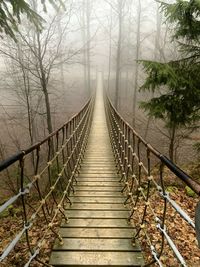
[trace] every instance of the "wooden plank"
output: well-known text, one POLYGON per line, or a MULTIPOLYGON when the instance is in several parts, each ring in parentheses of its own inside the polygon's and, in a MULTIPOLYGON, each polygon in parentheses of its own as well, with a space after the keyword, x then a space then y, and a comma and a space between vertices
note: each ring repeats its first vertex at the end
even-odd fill
POLYGON ((111 218, 113 219, 101 218, 102 219, 94 218, 77 218, 73 219, 70 219, 68 223, 66 224, 65 220, 64 222, 63 220, 62 227, 84 227, 91 228, 89 227, 104 228, 108 227, 111 228, 126 228, 131 227, 129 221, 128 223, 127 219, 119 219, 111 218))
POLYGON ((70 218, 120 218, 118 219, 124 218, 128 218, 129 214, 128 211, 112 211, 90 210, 70 210, 65 212, 66 216, 70 218))
POLYGON ((83 170, 82 169, 81 174, 86 174, 84 175, 91 174, 112 174, 113 175, 114 174, 115 176, 115 172, 111 170, 112 171, 106 170, 102 170, 104 169, 98 170, 94 170, 88 169, 90 170, 83 170))
POLYGON ((86 152, 87 157, 93 156, 93 155, 101 157, 105 156, 106 157, 108 156, 113 157, 112 151, 111 150, 106 148, 104 149, 99 150, 98 146, 96 149, 89 148, 91 149, 86 149, 85 154, 86 152))
POLYGON ((105 178, 120 178, 120 175, 115 174, 111 173, 87 173, 87 174, 85 173, 81 173, 77 176, 81 178, 82 177, 86 177, 86 178, 90 177, 105 178))
POLYGON ((76 228, 71 228, 61 227, 60 229, 60 233, 62 237, 79 238, 122 238, 126 238, 131 239, 133 235, 133 229, 127 228, 122 228, 118 229, 114 228, 76 228))
POLYGON ((81 169, 85 169, 89 167, 89 168, 94 169, 103 168, 107 168, 105 169, 109 168, 111 169, 116 173, 118 169, 117 170, 117 166, 113 163, 109 163, 109 161, 106 165, 106 163, 97 162, 91 161, 93 162, 88 162, 83 165, 82 165, 81 169))
POLYGON ((74 203, 76 204, 72 204, 72 205, 68 210, 68 211, 73 210, 124 210, 125 208, 123 204, 119 204, 115 203, 111 204, 101 203, 74 203))
POLYGON ((72 202, 73 203, 105 203, 109 204, 114 203, 116 204, 119 203, 123 204, 126 199, 127 198, 121 197, 91 197, 84 196, 80 197, 76 196, 74 197, 70 197, 70 199, 72 202))
POLYGON ((96 191, 95 193, 92 191, 82 191, 78 190, 80 191, 75 192, 75 194, 73 194, 71 193, 72 196, 95 196, 93 195, 98 196, 102 196, 115 197, 119 197, 124 195, 120 192, 107 192, 103 191, 105 192, 98 191, 100 192, 96 191))
POLYGON ((90 179, 88 178, 82 178, 81 180, 77 180, 79 181, 77 185, 92 186, 105 186, 103 187, 112 186, 118 186, 122 187, 122 185, 119 181, 119 179, 115 179, 117 178, 111 180, 110 182, 108 179, 108 178, 103 181, 99 179, 100 180, 92 180, 88 181, 84 179, 90 179))
POLYGON ((113 170, 116 170, 116 166, 114 162, 110 163, 112 162, 107 162, 107 164, 104 163, 100 164, 95 164, 100 162, 97 161, 95 162, 91 162, 86 164, 86 163, 81 165, 81 169, 84 169, 89 167, 92 168, 101 168, 105 167, 106 169, 109 168, 113 170))
POLYGON ((83 167, 80 169, 85 168, 83 169, 88 168, 88 164, 89 166, 93 165, 92 169, 93 168, 96 169, 100 167, 101 168, 105 168, 103 167, 107 168, 108 167, 113 169, 113 171, 114 169, 116 173, 117 169, 117 166, 113 163, 109 163, 105 164, 107 163, 96 162, 92 161, 94 162, 88 162, 81 166, 83 167))
POLYGON ((105 159, 113 160, 113 156, 112 152, 109 152, 104 154, 100 153, 99 154, 97 153, 96 153, 92 152, 94 153, 86 152, 85 150, 85 157, 83 158, 87 159, 96 158, 104 160, 105 159))
POLYGON ((69 266, 67 267, 76 266, 122 266, 129 266, 136 267, 143 266, 144 264, 143 259, 140 252, 133 252, 135 253, 129 252, 90 252, 82 251, 84 252, 79 251, 78 254, 76 251, 72 251, 67 253, 65 253, 58 251, 56 251, 51 254, 50 264, 54 266, 69 266))
POLYGON ((79 182, 83 181, 81 182, 115 182, 120 184, 122 183, 119 183, 119 179, 118 177, 116 178, 105 178, 91 177, 87 178, 85 177, 79 177, 75 179, 79 182))
POLYGON ((66 216, 69 217, 69 222, 63 221, 61 225, 60 232, 63 239, 63 246, 56 242, 50 261, 51 266, 71 266, 75 267, 88 266, 119 266, 123 267, 128 266, 141 266, 144 264, 139 245, 133 247, 132 242, 132 237, 135 229, 128 223, 129 211, 123 204, 126 198, 121 192, 123 186, 119 181, 121 177, 117 173, 116 163, 114 159, 107 128, 102 93, 98 88, 94 111, 94 115, 88 144, 85 153, 85 157, 82 162, 81 172, 77 177, 78 184, 74 184, 75 190, 75 194, 71 193, 70 197, 73 204, 65 212, 66 216))
POLYGON ((63 244, 61 245, 59 241, 57 241, 54 247, 54 252, 55 250, 64 251, 66 250, 71 251, 75 250, 78 251, 130 251, 134 252, 137 251, 141 251, 138 245, 133 245, 130 239, 105 239, 107 238, 100 239, 96 239, 70 238, 63 238, 63 244))
POLYGON ((111 187, 106 186, 108 187, 101 186, 97 187, 93 188, 95 187, 86 186, 82 186, 76 185, 75 190, 77 191, 75 192, 82 191, 93 191, 95 195, 95 192, 119 192, 123 189, 122 188, 121 186, 115 187, 109 186, 111 187))
POLYGON ((76 185, 80 186, 84 186, 97 187, 97 186, 100 187, 98 186, 104 187, 102 186, 107 187, 119 187, 123 188, 121 184, 119 183, 117 179, 113 182, 114 181, 102 181, 104 182, 100 181, 83 181, 85 180, 78 181, 78 184, 76 185))
POLYGON ((116 163, 113 158, 111 161, 109 161, 105 159, 105 161, 100 161, 97 159, 98 160, 93 159, 87 160, 85 158, 81 165, 84 167, 85 166, 89 164, 93 164, 97 166, 111 166, 116 167, 116 163))
POLYGON ((90 155, 92 156, 87 156, 84 158, 85 162, 88 160, 92 160, 93 162, 93 160, 101 162, 114 162, 114 160, 113 155, 107 156, 109 155, 103 156, 99 157, 101 156, 90 155))
POLYGON ((108 172, 110 172, 115 173, 117 170, 115 166, 99 166, 99 167, 93 164, 93 166, 89 164, 88 165, 88 166, 83 167, 79 170, 82 170, 80 171, 84 173, 85 172, 98 172, 103 171, 107 173, 108 172))

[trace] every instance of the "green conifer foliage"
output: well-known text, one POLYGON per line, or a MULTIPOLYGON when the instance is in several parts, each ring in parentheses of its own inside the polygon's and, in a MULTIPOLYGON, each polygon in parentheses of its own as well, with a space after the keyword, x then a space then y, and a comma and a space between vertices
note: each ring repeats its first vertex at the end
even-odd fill
MULTIPOLYGON (((16 41, 15 34, 15 33, 18 29, 18 25, 21 23, 21 19, 22 15, 26 15, 26 16, 30 22, 34 24, 37 28, 39 30, 43 29, 42 28, 42 24, 43 20, 42 17, 37 14, 31 7, 28 0, 1 0, 0 3, 0 37, 3 37, 3 33, 4 34, 8 35, 16 41)), ((60 6, 64 6, 63 1, 61 0, 48 0, 56 9, 60 6)), ((43 10, 46 11, 47 9, 45 0, 40 0, 41 3, 43 7, 43 10)))
MULTIPOLYGON (((180 60, 163 63, 151 61, 141 61, 148 76, 140 90, 156 92, 156 96, 146 102, 141 102, 141 107, 148 112, 149 116, 163 120, 171 133, 170 134, 171 138, 175 138, 176 131, 180 128, 191 127, 196 127, 197 123, 200 119, 200 0, 192 0, 188 1, 178 0, 173 4, 168 4, 161 2, 161 7, 168 21, 174 25, 174 33, 171 39, 178 41, 178 45, 180 53, 180 60)), ((172 142, 175 140, 171 140, 170 149, 174 149, 172 142)), ((172 160, 173 160, 173 150, 169 153, 172 160)))

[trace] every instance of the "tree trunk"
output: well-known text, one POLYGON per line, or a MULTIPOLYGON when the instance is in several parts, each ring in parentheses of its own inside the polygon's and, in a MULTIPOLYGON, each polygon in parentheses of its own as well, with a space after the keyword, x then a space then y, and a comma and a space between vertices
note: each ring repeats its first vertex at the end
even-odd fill
MULTIPOLYGON (((161 15, 159 9, 159 5, 157 2, 156 19, 157 17, 156 24, 156 31, 155 42, 154 57, 154 61, 160 60, 162 56, 161 57, 162 50, 160 48, 160 43, 161 27, 162 22, 161 15)), ((144 137, 145 141, 147 139, 147 135, 148 135, 149 128, 151 121, 151 117, 149 116, 148 118, 146 127, 144 137)), ((151 98, 155 97, 154 96, 154 93, 152 91, 151 98)))
POLYGON ((83 67, 84 85, 84 89, 86 93, 88 93, 87 76, 87 46, 86 29, 87 29, 86 22, 86 9, 85 0, 82 0, 80 14, 80 22, 82 38, 83 48, 84 46, 83 53, 83 58, 82 56, 83 63, 83 67))
POLYGON ((169 150, 169 157, 171 161, 174 161, 174 150, 175 142, 176 128, 175 124, 174 124, 171 129, 170 141, 169 150))
MULTIPOLYGON (((130 9, 129 13, 128 26, 128 32, 127 47, 127 56, 126 60, 128 64, 129 63, 130 57, 130 51, 131 39, 130 41, 131 35, 131 25, 132 27, 131 18, 131 7, 129 7, 130 9)), ((125 97, 126 101, 128 101, 129 95, 129 65, 126 70, 125 88, 125 97)))
POLYGON ((47 126, 48 132, 49 134, 53 132, 52 120, 51 115, 51 111, 49 97, 48 89, 47 88, 48 82, 43 65, 42 53, 41 50, 40 34, 38 31, 36 34, 37 41, 38 57, 40 80, 40 82, 43 94, 44 94, 45 104, 46 112, 47 126))
POLYGON ((111 69, 111 64, 112 48, 112 10, 111 8, 110 18, 111 18, 109 30, 109 59, 108 74, 108 78, 107 91, 109 92, 110 87, 110 83, 111 69))
POLYGON ((91 39, 90 32, 90 19, 91 11, 90 0, 87 0, 86 14, 87 28, 87 53, 86 51, 87 57, 87 83, 89 94, 91 91, 91 74, 90 57, 90 43, 91 39))
MULTIPOLYGON (((88 88, 87 77, 87 53, 85 48, 84 50, 83 56, 84 66, 84 81, 85 91, 88 92, 88 88)), ((87 42, 86 38, 86 34, 85 30, 86 32, 85 26, 86 28, 85 19, 85 13, 84 11, 83 18, 83 40, 84 46, 87 42)))
POLYGON ((133 113, 133 118, 132 123, 133 127, 135 127, 136 119, 136 112, 137 98, 138 82, 139 66, 137 60, 138 62, 140 51, 140 37, 141 19, 141 2, 142 1, 138 0, 138 8, 137 12, 138 16, 137 21, 137 35, 136 40, 137 38, 136 47, 136 57, 135 59, 136 61, 134 77, 134 85, 133 102, 133 110, 132 115, 133 113))
POLYGON ((47 120, 47 124, 48 132, 49 134, 53 132, 52 121, 51 114, 51 110, 50 105, 49 96, 47 88, 47 84, 46 83, 43 79, 44 79, 44 76, 41 80, 43 93, 44 93, 45 101, 46 112, 47 120))
MULTIPOLYGON (((40 33, 37 29, 35 29, 36 33, 34 35, 35 48, 37 52, 37 59, 36 59, 38 62, 38 72, 40 79, 40 83, 42 91, 44 95, 46 112, 46 116, 47 126, 48 132, 49 134, 53 132, 52 121, 51 114, 51 110, 50 105, 48 87, 47 89, 48 82, 43 65, 43 58, 41 46, 40 33)), ((33 6, 33 8, 37 13, 37 1, 33 0, 32 2, 33 6)))
MULTIPOLYGON (((60 64, 60 74, 61 84, 61 88, 64 92, 66 88, 65 87, 65 80, 64 69, 64 65, 62 61, 60 64)), ((61 35, 63 31, 62 32, 62 27, 61 23, 60 19, 61 21, 61 17, 62 13, 60 9, 59 11, 59 15, 58 26, 58 30, 61 35)), ((61 38, 60 36, 59 38, 61 38)))
POLYGON ((120 77, 121 59, 121 55, 122 37, 122 28, 123 6, 123 2, 122 0, 118 0, 118 25, 119 29, 118 36, 117 53, 116 66, 116 73, 115 90, 115 106, 117 110, 118 108, 119 95, 120 85, 120 77))

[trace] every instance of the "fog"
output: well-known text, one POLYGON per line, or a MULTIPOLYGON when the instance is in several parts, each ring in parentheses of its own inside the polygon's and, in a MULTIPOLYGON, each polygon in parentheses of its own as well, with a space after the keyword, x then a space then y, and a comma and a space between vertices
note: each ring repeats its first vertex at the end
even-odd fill
MULTIPOLYGON (((104 76, 104 86, 116 107, 125 119, 135 127, 137 131, 163 153, 167 153, 168 142, 167 131, 161 121, 149 120, 147 115, 139 107, 141 101, 151 97, 150 93, 143 93, 139 90, 145 79, 144 70, 137 60, 154 60, 165 62, 178 57, 176 44, 171 41, 172 26, 167 24, 157 2, 152 0, 71 0, 65 1, 65 8, 56 9, 47 3, 47 12, 43 12, 43 7, 32 0, 29 4, 44 18, 43 29, 39 32, 24 16, 17 35, 18 43, 5 35, 0 42, 1 77, 0 94, 0 121, 1 127, 0 138, 2 158, 17 150, 28 146, 36 142, 61 125, 71 117, 74 113, 78 112, 95 88, 96 75, 97 71, 102 71, 104 76), (118 97, 116 100, 116 90, 118 90, 118 97)), ((190 148, 189 153, 194 154, 190 142, 184 142, 185 146, 190 148)))

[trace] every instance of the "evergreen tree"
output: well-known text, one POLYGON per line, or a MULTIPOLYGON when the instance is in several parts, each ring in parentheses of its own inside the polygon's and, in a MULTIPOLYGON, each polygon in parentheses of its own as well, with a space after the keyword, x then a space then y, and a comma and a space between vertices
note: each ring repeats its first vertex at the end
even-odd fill
POLYGON ((169 129, 170 135, 169 155, 171 160, 174 160, 174 146, 177 130, 181 128, 195 127, 200 118, 200 0, 195 0, 186 1, 178 0, 173 4, 169 4, 161 2, 161 7, 167 19, 174 27, 174 33, 172 37, 173 41, 176 41, 180 52, 181 60, 172 60, 166 63, 162 63, 153 61, 141 61, 148 76, 141 89, 156 92, 156 96, 146 102, 141 102, 141 107, 147 111, 150 116, 161 119, 165 122, 166 127, 169 129))
MULTIPOLYGON (((21 22, 21 18, 22 14, 26 15, 30 22, 34 24, 38 29, 42 29, 42 23, 43 19, 31 8, 27 0, 4 0, 0 1, 0 34, 1 38, 4 34, 11 36, 16 42, 15 33, 18 29, 18 24, 22 23, 21 22)), ((64 6, 62 0, 57 0, 57 5, 55 0, 49 0, 50 3, 56 8, 61 5, 64 6)), ((41 3, 43 7, 44 11, 46 11, 46 7, 45 0, 40 0, 41 3)))

